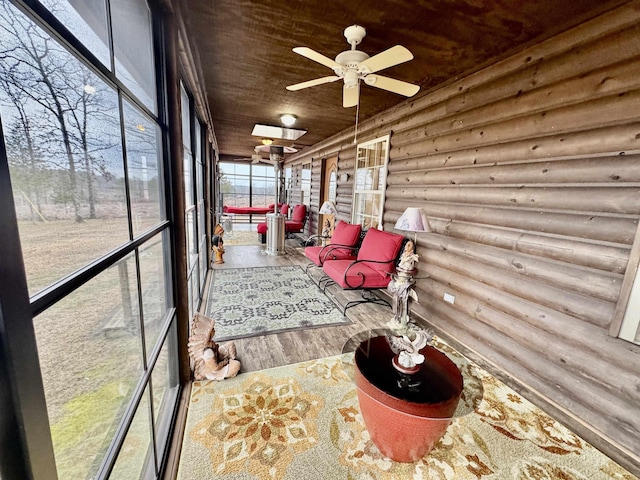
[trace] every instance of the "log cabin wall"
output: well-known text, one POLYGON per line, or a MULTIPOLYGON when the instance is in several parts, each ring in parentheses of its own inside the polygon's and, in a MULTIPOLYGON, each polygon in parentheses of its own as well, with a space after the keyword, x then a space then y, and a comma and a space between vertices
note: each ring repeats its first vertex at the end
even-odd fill
POLYGON ((291 207, 301 203, 301 164, 298 165, 287 165, 287 168, 291 168, 291 183, 289 187, 289 202, 291 207))
MULTIPOLYGON (((392 131, 384 217, 384 230, 392 230, 396 220, 407 206, 419 206, 428 214, 433 232, 418 235, 419 277, 416 288, 421 303, 412 305, 412 310, 485 363, 499 369, 527 395, 637 475, 640 471, 640 348, 610 335, 628 300, 629 270, 635 272, 637 257, 630 263, 630 253, 637 235, 640 208, 640 3, 635 1, 461 79, 406 102, 360 124, 358 139, 363 142, 392 131), (455 304, 443 302, 445 292, 455 296, 455 304)), ((338 219, 350 220, 355 153, 352 128, 320 143, 291 158, 297 164, 339 152, 339 175, 349 173, 349 181, 338 183, 338 219)), ((313 187, 319 178, 314 169, 313 187)))

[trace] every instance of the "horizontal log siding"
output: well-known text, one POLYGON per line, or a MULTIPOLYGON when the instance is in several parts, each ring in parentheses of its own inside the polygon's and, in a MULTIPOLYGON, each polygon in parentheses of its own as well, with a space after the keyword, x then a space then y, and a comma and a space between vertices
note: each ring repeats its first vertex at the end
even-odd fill
POLYGON ((338 179, 336 201, 336 209, 338 213, 335 218, 336 222, 340 220, 348 222, 352 221, 353 195, 353 191, 354 187, 353 180, 355 169, 355 163, 356 149, 352 144, 345 146, 340 152, 338 159, 338 179), (342 175, 346 173, 349 179, 343 182, 342 175))
MULTIPOLYGON (((412 311, 511 377, 546 405, 551 405, 578 432, 636 473, 640 472, 640 376, 640 348, 607 334, 628 288, 629 255, 637 233, 640 216, 640 72, 640 1, 633 2, 439 89, 407 101, 359 124, 358 140, 366 141, 392 131, 383 227, 389 231, 407 206, 420 206, 429 216, 433 232, 418 235, 419 277, 416 288, 421 303, 412 305, 412 311), (456 296, 454 306, 442 301, 445 291, 456 296)), ((350 220, 355 152, 351 128, 292 157, 297 162, 339 151, 339 173, 350 173, 349 182, 338 182, 338 218, 350 220)))

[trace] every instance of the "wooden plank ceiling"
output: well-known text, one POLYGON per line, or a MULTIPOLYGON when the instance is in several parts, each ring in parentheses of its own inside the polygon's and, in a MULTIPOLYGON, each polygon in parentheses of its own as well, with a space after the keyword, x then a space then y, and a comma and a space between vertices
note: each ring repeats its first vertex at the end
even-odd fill
MULTIPOLYGON (((330 58, 349 48, 343 33, 346 27, 355 24, 364 26, 368 33, 358 48, 372 56, 397 44, 407 47, 415 57, 412 61, 384 70, 380 74, 420 85, 421 89, 417 96, 452 79, 491 63, 526 46, 540 41, 624 2, 620 1, 580 0, 565 2, 554 0, 389 0, 385 1, 219 0, 183 0, 189 37, 199 56, 208 100, 221 159, 248 158, 261 140, 251 135, 254 124, 281 125, 279 115, 293 112, 299 119, 295 127, 309 131, 295 142, 281 141, 276 143, 302 149, 355 124, 356 108, 342 108, 342 80, 297 91, 285 90, 288 85, 334 74, 328 68, 292 52, 294 46, 307 46, 330 58)), ((402 96, 369 86, 362 86, 358 119, 362 120, 407 100, 402 96)))

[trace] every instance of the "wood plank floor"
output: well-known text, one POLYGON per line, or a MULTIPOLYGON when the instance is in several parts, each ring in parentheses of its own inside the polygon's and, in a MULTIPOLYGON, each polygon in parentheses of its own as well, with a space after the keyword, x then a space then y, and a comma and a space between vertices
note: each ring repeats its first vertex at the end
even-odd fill
MULTIPOLYGON (((239 359, 242 364, 243 373, 305 361, 340 354, 346 342, 355 335, 372 329, 383 328, 392 317, 392 311, 388 307, 369 303, 352 307, 347 312, 347 316, 354 324, 348 325, 332 326, 257 336, 235 340, 239 359)), ((299 265, 305 267, 308 263, 297 240, 286 240, 286 255, 263 255, 264 246, 253 246, 225 245, 224 264, 214 265, 212 270, 252 267, 299 265)), ((360 298, 360 292, 344 292, 335 285, 327 290, 330 296, 336 299, 339 304, 343 305, 350 300, 360 298)), ((312 267, 309 271, 316 282, 321 273, 320 269, 312 267)), ((206 305, 206 297, 202 305, 206 305)))

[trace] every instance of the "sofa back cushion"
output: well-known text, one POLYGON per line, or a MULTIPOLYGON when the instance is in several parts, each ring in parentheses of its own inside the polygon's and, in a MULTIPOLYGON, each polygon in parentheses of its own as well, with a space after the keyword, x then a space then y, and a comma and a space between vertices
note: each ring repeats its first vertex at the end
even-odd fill
POLYGON ((336 225, 331 240, 331 244, 337 245, 356 246, 359 240, 361 230, 361 226, 358 224, 351 224, 340 220, 336 225))
POLYGON ((400 235, 389 232, 382 231, 375 228, 369 228, 364 238, 358 253, 357 259, 364 262, 368 266, 383 276, 387 274, 395 271, 395 261, 398 256, 403 243, 404 237, 400 235))
POLYGON ((291 220, 298 222, 303 222, 306 216, 307 209, 306 205, 302 204, 303 205, 297 205, 294 207, 292 215, 291 220))

